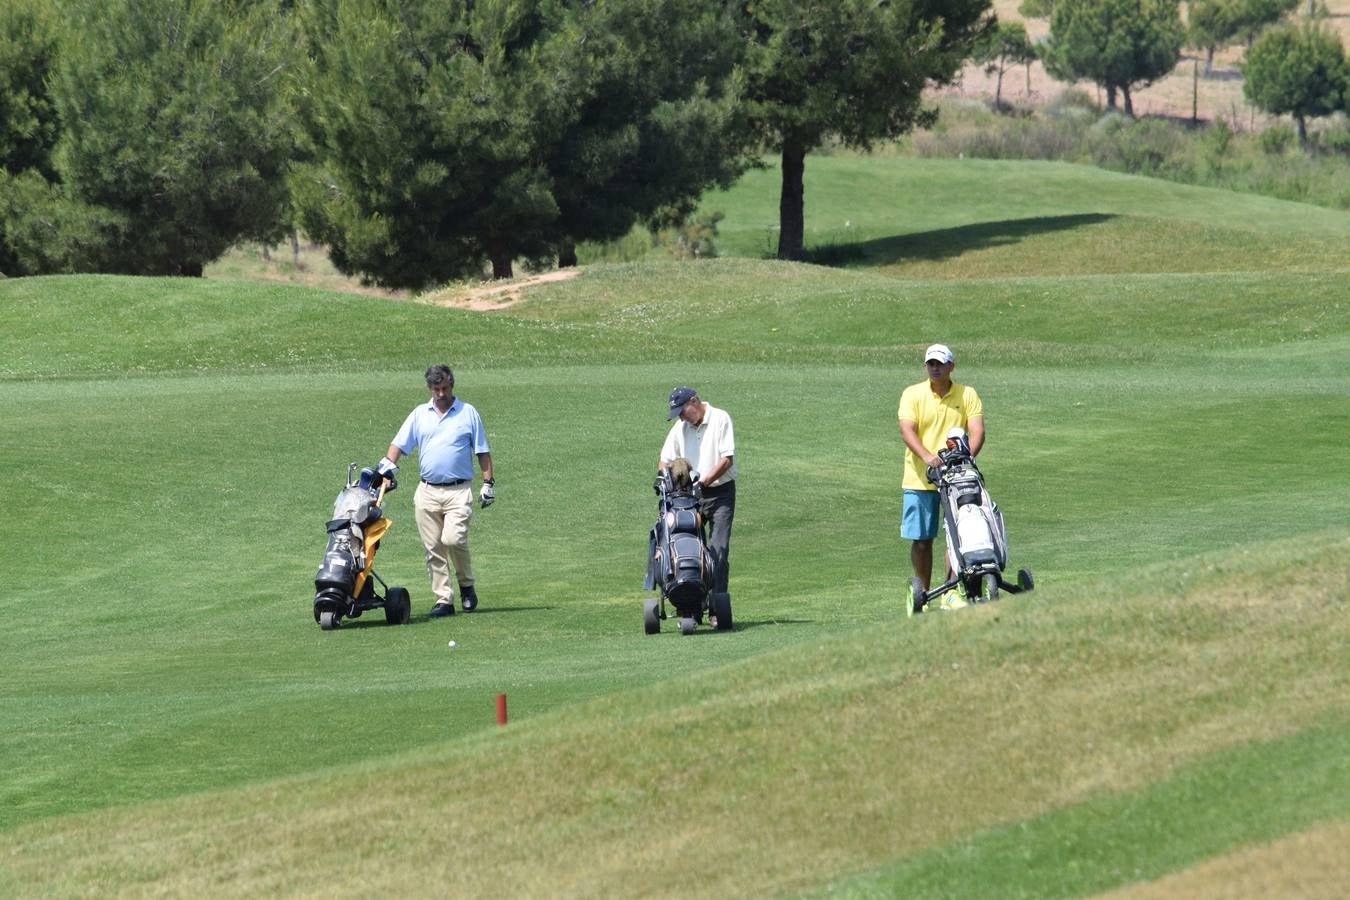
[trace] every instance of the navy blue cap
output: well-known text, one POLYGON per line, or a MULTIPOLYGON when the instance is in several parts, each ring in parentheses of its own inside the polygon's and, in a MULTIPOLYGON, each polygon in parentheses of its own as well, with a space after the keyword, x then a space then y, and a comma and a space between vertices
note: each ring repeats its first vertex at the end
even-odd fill
POLYGON ((688 402, 696 397, 696 393, 692 388, 685 386, 679 386, 672 390, 669 397, 669 404, 668 421, 674 419, 679 416, 685 406, 688 402))

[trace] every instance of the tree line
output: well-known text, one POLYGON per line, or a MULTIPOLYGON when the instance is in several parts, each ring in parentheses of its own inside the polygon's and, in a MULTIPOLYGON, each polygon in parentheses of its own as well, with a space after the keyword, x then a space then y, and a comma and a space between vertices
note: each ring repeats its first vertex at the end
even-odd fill
MULTIPOLYGON (((0 24, 0 274, 17 275, 78 271, 193 276, 239 241, 276 242, 295 227, 327 246, 337 269, 376 285, 418 289, 482 271, 506 278, 516 260, 574 262, 577 243, 619 238, 639 223, 682 222, 712 186, 727 186, 767 154, 779 158, 782 174, 778 257, 802 257, 805 156, 827 139, 861 149, 931 123, 936 114, 921 103, 925 86, 951 82, 970 58, 989 54, 1000 31, 987 0, 461 0, 6 0, 0 24)), ((1123 95, 1177 61, 1176 0, 1056 0, 1051 13, 1053 65, 1067 77, 1088 77, 1123 95), (1101 63, 1101 49, 1135 48, 1101 63)), ((1344 108, 1344 53, 1338 108, 1344 108)))
POLYGON ((1026 17, 1049 19, 1050 39, 1039 45, 1033 44, 1021 23, 996 24, 977 49, 977 58, 986 64, 986 73, 997 76, 995 102, 999 106, 1003 75, 1011 68, 1041 60, 1050 76, 1065 82, 1088 80, 1105 90, 1108 110, 1121 109, 1133 117, 1133 92, 1173 72, 1184 45, 1206 52, 1206 74, 1211 72, 1215 51, 1238 42, 1248 47, 1242 67, 1244 96, 1265 112, 1293 117, 1302 145, 1308 146, 1306 120, 1346 110, 1350 79, 1344 48, 1338 36, 1317 23, 1326 8, 1311 0, 1306 22, 1299 24, 1284 21, 1303 0, 1189 0, 1185 23, 1176 0, 1024 0, 1018 11, 1026 17))

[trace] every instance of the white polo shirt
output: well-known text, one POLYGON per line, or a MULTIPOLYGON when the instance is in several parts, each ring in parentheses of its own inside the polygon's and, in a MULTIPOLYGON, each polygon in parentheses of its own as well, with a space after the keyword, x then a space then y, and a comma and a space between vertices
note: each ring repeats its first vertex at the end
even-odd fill
POLYGON ((724 411, 707 404, 702 422, 698 426, 691 425, 682 419, 676 421, 669 432, 661 452, 662 463, 667 465, 679 458, 685 458, 698 474, 712 471, 723 457, 732 457, 732 465, 710 486, 717 487, 732 481, 736 476, 734 433, 731 417, 724 411))

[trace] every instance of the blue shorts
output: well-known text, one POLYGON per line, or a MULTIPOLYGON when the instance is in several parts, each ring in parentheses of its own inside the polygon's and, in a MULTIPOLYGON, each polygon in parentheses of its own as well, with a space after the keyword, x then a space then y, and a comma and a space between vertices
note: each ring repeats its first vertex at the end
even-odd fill
POLYGON ((911 540, 932 540, 936 537, 940 517, 938 492, 906 489, 903 492, 903 507, 901 529, 901 538, 911 540))

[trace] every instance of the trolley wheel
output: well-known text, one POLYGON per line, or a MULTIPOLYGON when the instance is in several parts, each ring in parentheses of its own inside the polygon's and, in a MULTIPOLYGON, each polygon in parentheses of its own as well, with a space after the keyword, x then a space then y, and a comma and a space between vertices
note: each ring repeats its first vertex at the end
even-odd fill
POLYGON ((693 633, 697 627, 697 623, 695 619, 691 617, 682 617, 679 621, 679 630, 682 635, 688 635, 693 633))
POLYGON ((916 576, 910 579, 907 598, 906 611, 907 617, 911 617, 916 614, 922 612, 926 601, 925 593, 921 579, 916 576))
POLYGON ((338 614, 330 610, 323 610, 319 616, 319 623, 322 630, 333 630, 339 627, 339 619, 338 614))
POLYGON ((997 600, 999 595, 999 581, 997 573, 985 573, 981 579, 981 585, 979 599, 980 602, 989 602, 997 600))
POLYGON ((387 592, 384 607, 387 624, 400 625, 409 623, 411 614, 410 594, 405 587, 390 587, 387 592))
POLYGON ((1017 580, 1018 586, 1021 591, 1030 591, 1034 589, 1034 581, 1030 569, 1019 569, 1017 575, 1017 580))
POLYGON ((728 631, 733 629, 733 619, 732 608, 729 593, 725 592, 717 592, 710 595, 710 613, 716 620, 716 628, 720 631, 728 631))
POLYGON ((653 599, 645 599, 643 607, 643 616, 644 632, 649 635, 660 633, 660 621, 659 600, 653 599))

